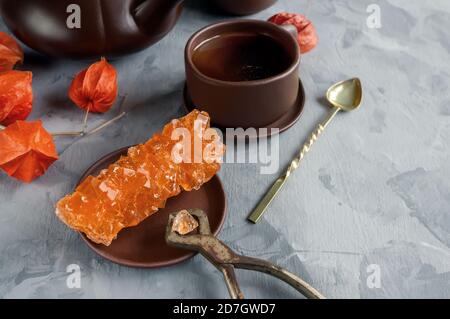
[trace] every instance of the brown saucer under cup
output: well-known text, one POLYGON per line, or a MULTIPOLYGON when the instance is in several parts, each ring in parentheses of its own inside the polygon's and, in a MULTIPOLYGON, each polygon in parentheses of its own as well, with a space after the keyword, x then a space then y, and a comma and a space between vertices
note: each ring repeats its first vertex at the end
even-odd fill
MULTIPOLYGON (((261 128, 256 128, 257 136, 252 136, 246 135, 249 137, 258 137, 258 138, 271 136, 275 134, 281 133, 292 127, 300 118, 303 113, 306 98, 305 93, 304 87, 301 80, 299 80, 299 87, 297 103, 289 111, 272 123, 268 124, 264 127, 267 130, 258 130, 261 128)), ((183 106, 186 112, 189 113, 195 109, 197 109, 193 102, 188 91, 187 85, 185 85, 183 92, 183 106)), ((221 130, 224 135, 227 129, 218 125, 213 121, 211 125, 221 130)), ((250 134, 247 130, 244 134, 250 134)), ((237 132, 235 130, 235 135, 237 132)))
MULTIPOLYGON (((171 247, 166 244, 165 237, 166 228, 170 214, 183 209, 194 208, 202 209, 207 213, 211 226, 212 233, 216 236, 220 231, 226 218, 226 196, 221 181, 217 175, 196 191, 184 192, 168 200, 165 207, 146 219, 137 226, 124 229, 119 233, 117 238, 108 246, 94 243, 81 233, 82 237, 90 248, 103 257, 115 263, 131 267, 154 268, 172 265, 179 263, 196 255, 190 251, 171 247)), ((128 147, 117 150, 107 155, 92 165, 83 175, 78 184, 91 175, 97 175, 111 164, 115 162, 123 155, 127 154, 128 147)))
MULTIPOLYGON (((204 28, 193 35, 186 45, 185 54, 187 87, 193 104, 199 109, 209 113, 214 123, 222 127, 262 128, 275 122, 297 105, 298 96, 300 88, 299 81, 300 49, 296 40, 297 30, 292 26, 279 26, 265 21, 238 19, 214 24, 204 28), (283 49, 289 59, 287 68, 280 73, 266 78, 244 81, 229 81, 211 77, 202 73, 194 62, 193 58, 195 50, 206 42, 225 35, 234 34, 246 34, 246 32, 270 37, 274 41, 283 49)), ((281 57, 271 55, 270 59, 276 59, 281 57)), ((214 64, 214 58, 209 62, 214 64)))

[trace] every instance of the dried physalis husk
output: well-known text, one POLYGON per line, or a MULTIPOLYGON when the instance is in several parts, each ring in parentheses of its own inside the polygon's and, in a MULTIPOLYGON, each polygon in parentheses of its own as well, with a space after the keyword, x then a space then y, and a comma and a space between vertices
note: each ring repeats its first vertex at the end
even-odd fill
POLYGON ((310 51, 317 46, 318 42, 318 38, 316 30, 314 26, 311 21, 307 19, 304 15, 284 12, 282 12, 271 17, 268 21, 278 25, 293 25, 297 28, 298 36, 297 40, 302 54, 310 51))
POLYGON ((45 173, 50 165, 58 159, 57 151, 51 134, 46 131, 42 125, 42 121, 27 122, 19 120, 10 125, 3 130, 0 130, 0 169, 4 170, 10 176, 24 182, 29 183, 45 173))
POLYGON ((195 230, 199 227, 199 224, 197 220, 186 210, 181 210, 175 217, 173 221, 172 227, 172 231, 177 233, 181 235, 186 235, 193 232, 195 230))
POLYGON ((77 74, 72 83, 69 90, 69 97, 77 106, 84 110, 95 113, 106 113, 114 104, 118 94, 118 77, 116 69, 103 58, 100 61, 91 65, 86 69, 77 74))
POLYGON ((21 71, 11 70, 0 74, 0 125, 7 126, 18 120, 24 120, 28 117, 32 110, 33 101, 32 78, 32 73, 27 71, 21 71))
POLYGON ((0 32, 0 73, 7 71, 12 70, 17 63, 22 63, 24 58, 24 54, 22 49, 15 39, 9 35, 3 32, 0 32))

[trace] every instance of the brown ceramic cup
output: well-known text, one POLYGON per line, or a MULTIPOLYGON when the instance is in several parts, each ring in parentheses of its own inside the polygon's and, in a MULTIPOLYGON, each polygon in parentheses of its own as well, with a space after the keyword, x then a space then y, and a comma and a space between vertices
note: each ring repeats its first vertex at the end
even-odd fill
POLYGON ((277 2, 277 0, 213 0, 213 1, 217 7, 228 13, 238 15, 248 15, 256 13, 265 9, 271 6, 277 2))
POLYGON ((253 127, 258 128, 265 127, 279 119, 297 104, 299 89, 299 77, 300 51, 296 40, 293 35, 297 36, 297 32, 294 26, 278 26, 269 22, 254 20, 232 20, 211 25, 202 29, 193 35, 188 42, 185 51, 187 86, 188 94, 192 104, 199 109, 209 113, 214 124, 224 127, 241 127, 246 128, 253 127), (244 32, 248 34, 248 31, 269 36, 283 46, 291 59, 289 67, 281 73, 274 76, 258 80, 234 82, 212 78, 200 72, 193 60, 193 54, 195 49, 206 40, 224 34, 244 32))

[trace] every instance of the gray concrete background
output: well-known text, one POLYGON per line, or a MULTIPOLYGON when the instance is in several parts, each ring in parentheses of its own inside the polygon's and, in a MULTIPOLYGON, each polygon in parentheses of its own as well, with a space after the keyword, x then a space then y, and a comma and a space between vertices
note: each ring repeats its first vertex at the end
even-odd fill
MULTIPOLYGON (((358 112, 338 116, 274 203, 262 222, 254 227, 244 219, 277 176, 259 174, 259 165, 241 164, 225 164, 220 174, 228 194, 229 214, 220 238, 241 253, 271 260, 302 276, 329 298, 450 298, 450 95, 449 90, 450 58, 450 5, 448 1, 352 0, 326 1, 285 0, 252 18, 265 19, 280 11, 305 12, 316 26, 320 40, 318 48, 303 57, 301 75, 307 94, 306 108, 300 122, 281 136, 281 164, 286 166, 314 125, 329 111, 319 101, 329 85, 336 81, 355 76, 362 78, 365 91, 364 104, 358 112), (373 3, 380 5, 382 27, 378 29, 367 28, 367 6, 373 3), (380 267, 381 287, 370 289, 366 282, 372 268, 380 267)), ((59 198, 70 191, 82 172, 99 157, 120 147, 144 141, 169 120, 183 114, 180 101, 184 77, 183 48, 189 36, 202 26, 226 18, 204 8, 204 1, 190 1, 175 30, 158 44, 140 53, 113 62, 120 74, 120 93, 128 95, 129 114, 118 123, 97 135, 79 140, 57 140, 61 157, 43 177, 29 185, 21 184, 0 173, 0 298, 223 298, 228 296, 221 275, 199 256, 174 267, 153 270, 130 269, 113 264, 97 256, 87 248, 77 235, 58 221, 54 214, 54 205, 59 198), (74 263, 80 265, 82 272, 82 289, 68 289, 66 267, 74 263)), ((34 71, 35 104, 31 119, 42 118, 48 131, 75 129, 81 120, 82 113, 68 101, 66 92, 73 75, 87 65, 88 61, 52 60, 29 54, 24 67, 34 71)), ((298 298, 299 294, 280 282, 261 274, 239 270, 238 278, 247 297, 298 298)), ((91 126, 114 115, 114 111, 106 115, 90 117, 91 126)), ((1 22, 0 30, 7 30, 1 22)))

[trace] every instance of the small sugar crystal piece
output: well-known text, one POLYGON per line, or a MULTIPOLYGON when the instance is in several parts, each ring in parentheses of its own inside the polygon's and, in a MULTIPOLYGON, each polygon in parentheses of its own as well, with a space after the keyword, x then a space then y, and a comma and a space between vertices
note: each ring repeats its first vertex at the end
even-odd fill
MULTIPOLYGON (((57 204, 56 213, 59 218, 71 228, 84 233, 93 242, 109 246, 123 228, 135 226, 165 206, 167 199, 178 195, 182 191, 189 191, 198 189, 215 175, 221 167, 220 163, 200 156, 200 160, 184 161, 180 163, 173 161, 172 151, 179 141, 173 138, 176 129, 180 129, 185 132, 189 132, 191 137, 202 136, 209 127, 209 117, 207 113, 195 110, 185 117, 172 121, 164 127, 162 133, 154 135, 152 139, 143 144, 130 148, 126 156, 122 156, 118 161, 102 171, 97 177, 90 176, 78 186, 74 193, 63 198, 57 204)), ((206 153, 212 146, 220 158, 224 154, 224 147, 222 142, 210 139, 201 139, 202 153, 206 153)), ((192 157, 198 155, 193 150, 192 157)), ((195 142, 191 141, 192 148, 195 142)))
POLYGON ((177 233, 181 235, 186 235, 192 232, 199 227, 199 224, 197 220, 186 210, 181 210, 175 217, 173 221, 172 227, 172 231, 177 233))

